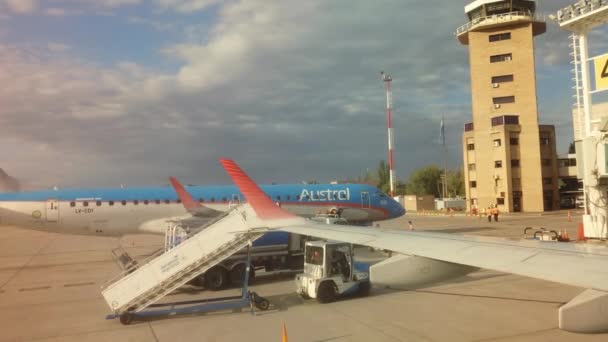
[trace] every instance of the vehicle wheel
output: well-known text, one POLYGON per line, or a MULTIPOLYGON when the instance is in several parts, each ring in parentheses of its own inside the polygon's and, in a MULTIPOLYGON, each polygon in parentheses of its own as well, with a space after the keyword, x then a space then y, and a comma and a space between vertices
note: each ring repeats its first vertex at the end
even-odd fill
POLYGON ((228 280, 228 273, 223 267, 219 266, 214 266, 205 273, 205 287, 210 290, 217 291, 222 289, 227 286, 228 280))
POLYGON ((325 281, 319 285, 319 287, 317 295, 317 300, 321 303, 330 303, 336 300, 337 296, 337 291, 335 286, 333 282, 331 281, 325 281))
POLYGON ((269 310, 270 304, 268 300, 264 298, 260 298, 256 303, 255 301, 255 306, 259 309, 263 311, 269 310))
POLYGON ((133 320, 133 315, 129 313, 124 313, 120 315, 119 319, 122 325, 129 325, 133 320))
POLYGON ((360 297, 364 297, 369 296, 371 288, 371 283, 368 281, 360 283, 359 288, 357 293, 360 297))

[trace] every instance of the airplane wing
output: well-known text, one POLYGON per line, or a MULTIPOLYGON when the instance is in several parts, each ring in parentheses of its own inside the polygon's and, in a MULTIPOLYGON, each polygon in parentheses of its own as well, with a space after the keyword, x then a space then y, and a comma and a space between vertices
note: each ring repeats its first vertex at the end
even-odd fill
POLYGON ((172 186, 176 192, 184 207, 191 214, 196 217, 208 218, 212 218, 223 214, 223 212, 205 206, 201 204, 197 201, 191 196, 180 182, 174 177, 169 177, 170 182, 172 186))
POLYGON ((595 292, 585 292, 560 309, 560 327, 572 331, 589 332, 608 328, 608 319, 603 311, 608 305, 608 280, 608 248, 581 244, 547 242, 528 240, 512 240, 488 237, 459 235, 443 233, 386 230, 343 225, 323 225, 309 221, 278 219, 277 210, 283 210, 275 206, 271 208, 273 215, 268 212, 272 201, 268 198, 264 201, 259 200, 262 195, 256 188, 255 183, 231 160, 221 159, 221 163, 247 199, 254 196, 258 198, 257 203, 249 201, 252 207, 265 226, 293 233, 369 246, 376 248, 390 250, 400 253, 449 263, 483 268, 571 285, 583 287, 595 292), (575 310, 568 311, 568 305, 575 306, 575 310), (580 322, 579 316, 583 312, 584 322, 580 322))

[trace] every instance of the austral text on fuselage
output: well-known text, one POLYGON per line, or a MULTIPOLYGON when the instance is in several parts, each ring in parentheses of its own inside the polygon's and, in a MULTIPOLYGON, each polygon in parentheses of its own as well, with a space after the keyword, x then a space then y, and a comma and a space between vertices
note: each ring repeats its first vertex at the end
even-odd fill
POLYGON ((346 188, 345 190, 333 190, 329 189, 325 190, 316 190, 318 191, 303 189, 300 195, 300 201, 326 201, 345 200, 350 200, 350 189, 346 188))

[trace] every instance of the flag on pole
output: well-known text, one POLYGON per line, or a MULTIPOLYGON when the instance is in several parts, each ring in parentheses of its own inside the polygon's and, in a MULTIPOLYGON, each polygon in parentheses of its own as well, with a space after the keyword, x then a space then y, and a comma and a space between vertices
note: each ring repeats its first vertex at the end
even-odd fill
POLYGON ((441 146, 445 146, 445 131, 444 120, 442 117, 440 124, 440 143, 443 145, 441 146))

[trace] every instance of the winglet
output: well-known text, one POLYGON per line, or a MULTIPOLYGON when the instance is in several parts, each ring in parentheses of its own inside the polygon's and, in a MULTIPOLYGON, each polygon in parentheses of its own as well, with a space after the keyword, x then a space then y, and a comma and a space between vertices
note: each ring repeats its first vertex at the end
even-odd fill
POLYGON ((169 177, 169 179, 178 196, 186 210, 191 211, 201 207, 201 204, 193 199, 193 198, 178 180, 174 177, 169 177))
POLYGON ((270 220, 275 219, 279 219, 292 218, 296 216, 282 209, 274 203, 250 177, 233 161, 229 159, 220 159, 220 162, 224 168, 256 213, 261 219, 266 219, 270 220))

